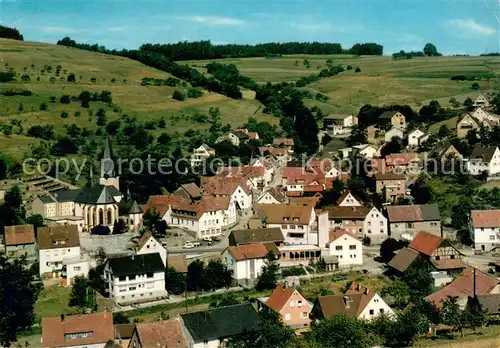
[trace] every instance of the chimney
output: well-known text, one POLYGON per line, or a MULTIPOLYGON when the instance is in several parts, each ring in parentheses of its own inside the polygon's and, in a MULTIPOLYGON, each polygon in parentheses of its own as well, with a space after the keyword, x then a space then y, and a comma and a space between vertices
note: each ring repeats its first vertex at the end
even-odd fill
POLYGON ((349 296, 343 296, 344 304, 346 309, 349 309, 350 308, 350 304, 351 300, 350 300, 349 296))

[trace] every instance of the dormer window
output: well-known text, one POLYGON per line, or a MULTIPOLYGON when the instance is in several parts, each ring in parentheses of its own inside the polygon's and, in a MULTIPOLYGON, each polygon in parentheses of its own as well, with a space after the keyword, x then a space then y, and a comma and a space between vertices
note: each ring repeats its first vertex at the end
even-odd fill
POLYGON ((294 222, 298 222, 299 220, 299 218, 298 217, 294 217, 293 220, 294 222))
POLYGON ((288 217, 284 217, 283 220, 283 221, 288 222, 289 220, 289 218, 288 217))

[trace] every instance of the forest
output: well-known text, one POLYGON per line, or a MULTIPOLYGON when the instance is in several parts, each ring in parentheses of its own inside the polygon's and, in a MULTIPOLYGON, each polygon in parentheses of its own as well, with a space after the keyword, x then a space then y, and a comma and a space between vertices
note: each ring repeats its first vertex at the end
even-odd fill
POLYGON ((22 41, 24 40, 23 36, 17 29, 8 27, 6 26, 0 25, 0 38, 4 38, 18 40, 22 41))

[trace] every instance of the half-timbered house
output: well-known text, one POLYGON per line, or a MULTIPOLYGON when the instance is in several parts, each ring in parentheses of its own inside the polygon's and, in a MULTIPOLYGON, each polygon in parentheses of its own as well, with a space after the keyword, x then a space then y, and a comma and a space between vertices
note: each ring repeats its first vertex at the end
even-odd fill
POLYGON ((401 249, 387 265, 397 273, 404 273, 415 260, 420 257, 425 260, 427 260, 436 271, 444 271, 450 273, 459 273, 467 267, 462 260, 460 252, 447 240, 432 234, 424 231, 419 231, 407 248, 401 249))

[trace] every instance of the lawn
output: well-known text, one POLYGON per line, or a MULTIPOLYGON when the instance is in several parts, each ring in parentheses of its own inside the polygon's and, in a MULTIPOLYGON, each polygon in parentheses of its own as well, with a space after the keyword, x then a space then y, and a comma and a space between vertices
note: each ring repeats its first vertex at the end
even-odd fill
POLYGON ((35 310, 36 320, 39 321, 43 317, 51 317, 58 316, 62 314, 67 314, 71 312, 72 308, 68 306, 69 298, 70 298, 71 288, 67 288, 58 286, 46 286, 42 292, 39 296, 35 305, 35 310))

